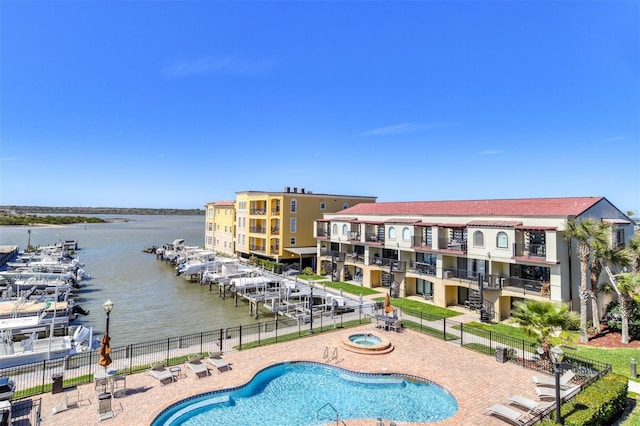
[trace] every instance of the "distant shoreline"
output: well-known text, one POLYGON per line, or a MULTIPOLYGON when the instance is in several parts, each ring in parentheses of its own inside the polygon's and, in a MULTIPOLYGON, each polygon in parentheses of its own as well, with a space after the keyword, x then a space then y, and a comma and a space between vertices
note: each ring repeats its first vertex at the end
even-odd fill
POLYGON ((129 208, 107 207, 61 207, 39 206, 17 206, 6 205, 0 206, 0 210, 10 211, 23 214, 71 214, 75 215, 80 214, 118 214, 141 215, 204 215, 204 209, 183 209, 153 208, 129 208))

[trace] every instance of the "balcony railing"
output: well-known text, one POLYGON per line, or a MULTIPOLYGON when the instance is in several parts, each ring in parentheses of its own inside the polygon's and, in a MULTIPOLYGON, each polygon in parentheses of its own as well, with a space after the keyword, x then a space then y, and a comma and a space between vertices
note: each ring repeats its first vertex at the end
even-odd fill
POLYGON ((516 277, 512 277, 490 274, 485 274, 472 271, 449 268, 443 268, 443 279, 455 280, 461 283, 465 283, 470 288, 478 288, 479 275, 482 275, 483 289, 488 290, 509 290, 523 293, 524 294, 535 294, 541 296, 550 296, 550 284, 539 280, 535 280, 516 277))
POLYGON ((263 227, 254 226, 250 227, 250 232, 255 233, 265 234, 266 232, 266 227, 263 227))
POLYGON ((356 253, 350 253, 346 255, 346 261, 354 263, 363 264, 364 262, 364 255, 356 253))
POLYGON ((351 231, 350 233, 349 231, 348 240, 351 241, 361 241, 361 236, 359 232, 357 232, 351 231))
POLYGON ((278 216, 276 215, 280 215, 280 210, 279 208, 277 209, 272 209, 271 211, 271 215, 278 216))
POLYGON ((425 239, 421 236, 413 236, 412 241, 412 248, 417 249, 423 248, 428 249, 432 248, 431 247, 431 242, 427 243, 426 239, 425 239))
POLYGON ((426 275, 436 277, 436 265, 419 262, 411 261, 408 272, 411 272, 423 275, 426 275))
POLYGON ((266 213, 266 209, 250 209, 250 214, 253 215, 265 215, 266 213))
POLYGON ((546 244, 514 244, 515 248, 514 252, 514 256, 522 256, 537 257, 546 258, 546 244))
POLYGON ((250 251, 253 251, 262 253, 266 253, 266 250, 264 246, 252 245, 249 246, 250 251))
POLYGON ((384 243, 384 237, 379 235, 376 233, 366 233, 365 236, 366 242, 379 243, 384 243))
POLYGON ((382 269, 386 269, 391 268, 391 272, 405 272, 406 268, 406 261, 400 261, 396 259, 382 258, 373 256, 375 257, 370 257, 369 261, 369 265, 374 266, 378 266, 382 269))
POLYGON ((467 250, 467 240, 459 240, 444 238, 440 238, 438 241, 439 245, 439 249, 443 249, 448 250, 466 252, 467 250))
POLYGON ((279 245, 272 245, 270 248, 271 252, 274 253, 279 252, 280 250, 280 249, 279 245))
POLYGON ((316 233, 317 237, 326 238, 330 238, 331 234, 329 229, 326 229, 321 227, 317 227, 316 229, 316 233))
POLYGON ((329 250, 324 248, 320 248, 320 256, 326 257, 330 257, 335 261, 344 261, 345 259, 346 254, 344 252, 334 251, 329 250))

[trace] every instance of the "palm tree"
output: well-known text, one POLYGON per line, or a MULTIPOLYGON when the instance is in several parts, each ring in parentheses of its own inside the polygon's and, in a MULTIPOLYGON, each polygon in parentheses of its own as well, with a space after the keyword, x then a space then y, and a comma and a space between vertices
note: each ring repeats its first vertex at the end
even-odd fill
POLYGON ((634 272, 640 273, 640 233, 636 233, 633 238, 628 241, 627 247, 631 252, 632 256, 635 256, 635 260, 633 266, 634 272))
POLYGON ((625 273, 614 276, 609 268, 606 264, 604 268, 611 281, 612 287, 618 295, 621 319, 621 342, 624 344, 628 344, 630 340, 629 337, 629 303, 637 303, 640 298, 640 273, 635 272, 631 273, 625 273))
POLYGON ((551 347, 551 337, 559 331, 569 328, 578 322, 579 318, 577 314, 570 310, 569 304, 544 301, 527 300, 527 301, 515 303, 512 315, 516 323, 520 325, 528 336, 533 337, 540 343, 543 351, 542 356, 543 359, 549 359, 549 351, 551 347))
POLYGON ((607 235, 609 235, 611 225, 607 223, 602 222, 598 224, 598 230, 602 235, 595 238, 591 241, 592 258, 590 272, 590 292, 592 315, 592 321, 594 329, 598 335, 600 331, 599 325, 600 321, 598 290, 598 283, 602 270, 602 263, 612 263, 618 265, 618 261, 626 261, 627 257, 625 256, 620 257, 618 254, 621 250, 612 250, 606 242, 607 235))
POLYGON ((588 342, 587 325, 588 316, 587 313, 589 297, 589 291, 588 287, 589 279, 589 262, 591 255, 591 249, 592 245, 601 243, 605 246, 607 242, 606 235, 600 230, 602 229, 592 217, 586 219, 577 221, 572 219, 567 221, 565 233, 565 239, 576 239, 578 242, 577 250, 580 263, 580 289, 579 293, 580 301, 580 340, 583 344, 588 342))

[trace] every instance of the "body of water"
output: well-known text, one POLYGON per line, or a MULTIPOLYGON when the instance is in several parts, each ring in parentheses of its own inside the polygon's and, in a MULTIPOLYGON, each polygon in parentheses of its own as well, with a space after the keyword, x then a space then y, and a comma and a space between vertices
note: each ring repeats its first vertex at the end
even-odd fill
POLYGON ((31 246, 53 244, 59 239, 77 240, 79 249, 76 255, 85 265, 84 269, 92 276, 91 280, 81 282, 82 287, 74 298, 79 305, 90 311, 90 315, 78 318, 72 325, 92 326, 95 333, 103 334, 107 318, 101 305, 108 299, 113 301, 114 307, 110 317, 110 332, 113 347, 250 323, 267 319, 254 320, 249 314, 249 306, 241 300, 235 308, 233 298, 221 299, 216 290, 209 292, 209 287, 190 282, 176 275, 172 267, 164 262, 156 259, 154 254, 143 253, 143 249, 168 243, 179 238, 185 239, 185 245, 204 246, 205 216, 147 215, 95 215, 113 222, 101 224, 79 224, 57 227, 24 226, 16 227, 0 226, 0 245, 15 245, 25 249, 30 238, 31 246))

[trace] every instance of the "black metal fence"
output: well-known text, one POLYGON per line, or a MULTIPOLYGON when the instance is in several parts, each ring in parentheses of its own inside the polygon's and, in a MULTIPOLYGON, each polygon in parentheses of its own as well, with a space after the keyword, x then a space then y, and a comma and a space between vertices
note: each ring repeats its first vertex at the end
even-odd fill
MULTIPOLYGON (((117 347, 113 347, 110 355, 113 362, 107 369, 129 374, 148 369, 153 362, 164 361, 167 366, 182 364, 191 353, 226 352, 245 349, 271 343, 290 340, 343 327, 359 325, 370 321, 370 317, 361 308, 353 312, 330 315, 316 315, 312 318, 307 317, 306 321, 297 321, 290 319, 276 319, 255 324, 226 328, 117 347)), ((63 377, 63 388, 93 382, 95 372, 104 368, 97 364, 101 355, 94 351, 81 353, 62 358, 7 368, 0 370, 0 376, 11 377, 16 383, 15 400, 51 391, 53 387, 54 377, 63 377)))

